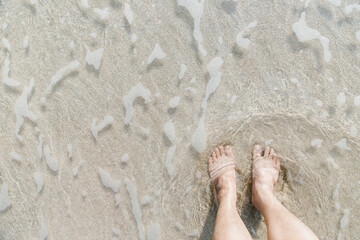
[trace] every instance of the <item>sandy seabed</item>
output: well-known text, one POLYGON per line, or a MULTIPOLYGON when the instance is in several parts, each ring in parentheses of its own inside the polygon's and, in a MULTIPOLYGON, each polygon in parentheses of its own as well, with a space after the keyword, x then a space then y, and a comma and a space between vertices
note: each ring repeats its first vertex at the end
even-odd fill
POLYGON ((256 143, 273 147, 282 161, 281 173, 276 188, 276 195, 287 208, 307 224, 322 239, 358 239, 360 235, 360 155, 359 151, 360 93, 360 6, 351 1, 332 0, 306 1, 204 1, 190 0, 150 1, 90 0, 86 1, 6 0, 0 2, 0 61, 1 65, 0 110, 0 239, 8 240, 49 239, 153 239, 210 239, 217 214, 207 171, 207 159, 217 144, 232 144, 237 161, 238 209, 254 239, 266 239, 266 227, 263 219, 251 204, 251 148, 256 143))

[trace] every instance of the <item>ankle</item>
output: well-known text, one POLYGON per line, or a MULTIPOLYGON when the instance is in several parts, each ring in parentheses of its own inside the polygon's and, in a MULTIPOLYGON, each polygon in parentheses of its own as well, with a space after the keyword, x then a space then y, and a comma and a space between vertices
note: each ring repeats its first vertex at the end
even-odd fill
POLYGON ((268 215, 266 214, 272 210, 277 207, 279 202, 273 194, 261 197, 257 208, 261 213, 263 216, 268 215))
POLYGON ((272 189, 264 188, 262 187, 264 186, 256 186, 256 188, 253 184, 252 191, 252 202, 255 207, 263 214, 266 210, 273 207, 278 201, 274 195, 272 189))
POLYGON ((224 205, 230 207, 234 207, 236 206, 237 198, 236 192, 229 191, 225 191, 225 189, 222 190, 224 191, 219 191, 218 194, 218 200, 219 206, 222 205, 224 205))
POLYGON ((219 206, 221 204, 231 206, 236 206, 237 197, 236 190, 236 183, 233 181, 229 180, 225 178, 220 180, 221 182, 216 188, 218 199, 219 206))

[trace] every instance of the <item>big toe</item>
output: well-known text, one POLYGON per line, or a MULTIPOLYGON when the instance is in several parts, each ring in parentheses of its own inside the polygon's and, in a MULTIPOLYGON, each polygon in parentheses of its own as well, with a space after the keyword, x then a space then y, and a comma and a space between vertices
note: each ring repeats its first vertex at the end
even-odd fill
POLYGON ((275 152, 273 148, 271 148, 270 151, 270 155, 272 158, 275 154, 275 152))
POLYGON ((211 156, 210 156, 208 160, 208 165, 209 167, 212 166, 213 162, 213 160, 211 156))
POLYGON ((223 156, 225 155, 225 151, 224 146, 221 145, 218 147, 220 151, 220 155, 223 156))
POLYGON ((215 153, 217 158, 220 158, 221 154, 220 155, 220 151, 218 147, 215 148, 215 153))
POLYGON ((217 161, 216 153, 214 151, 211 156, 212 159, 212 163, 218 162, 217 161))
POLYGON ((253 156, 253 160, 257 159, 257 158, 262 156, 262 146, 258 144, 254 145, 252 154, 253 156))
POLYGON ((278 169, 279 171, 280 169, 280 167, 281 163, 279 158, 275 155, 276 157, 275 158, 275 162, 278 169))
POLYGON ((227 156, 231 158, 233 157, 232 149, 231 146, 227 145, 225 146, 225 150, 226 156, 227 156))

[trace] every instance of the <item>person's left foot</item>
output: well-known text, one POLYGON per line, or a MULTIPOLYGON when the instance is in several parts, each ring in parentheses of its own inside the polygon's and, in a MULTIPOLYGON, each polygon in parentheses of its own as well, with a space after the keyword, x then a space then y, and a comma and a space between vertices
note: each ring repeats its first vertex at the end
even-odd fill
POLYGON ((231 147, 229 145, 223 146, 216 147, 214 151, 208 161, 208 168, 213 185, 214 183, 215 191, 216 202, 220 205, 220 203, 225 202, 235 206, 237 198, 236 191, 235 161, 234 161, 231 147))
POLYGON ((271 203, 274 197, 273 190, 278 178, 280 170, 280 161, 277 156, 273 148, 266 146, 264 152, 261 145, 255 145, 253 148, 252 178, 252 203, 258 210, 262 211, 264 209, 264 205, 271 203))

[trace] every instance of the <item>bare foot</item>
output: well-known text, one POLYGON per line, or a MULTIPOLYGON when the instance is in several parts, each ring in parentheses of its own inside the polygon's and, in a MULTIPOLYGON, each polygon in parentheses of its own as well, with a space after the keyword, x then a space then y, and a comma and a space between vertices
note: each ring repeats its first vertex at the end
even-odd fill
POLYGON ((274 186, 276 183, 279 175, 280 167, 280 161, 273 149, 268 146, 265 147, 264 155, 261 145, 255 145, 253 148, 252 178, 252 203, 258 210, 262 211, 265 204, 271 204, 271 199, 274 199, 273 190, 274 186))
POLYGON ((216 201, 219 205, 224 202, 225 202, 235 207, 237 198, 236 191, 235 161, 234 161, 231 147, 228 144, 226 147, 222 146, 216 147, 214 151, 208 161, 208 167, 211 179, 213 184, 214 184, 216 201))

